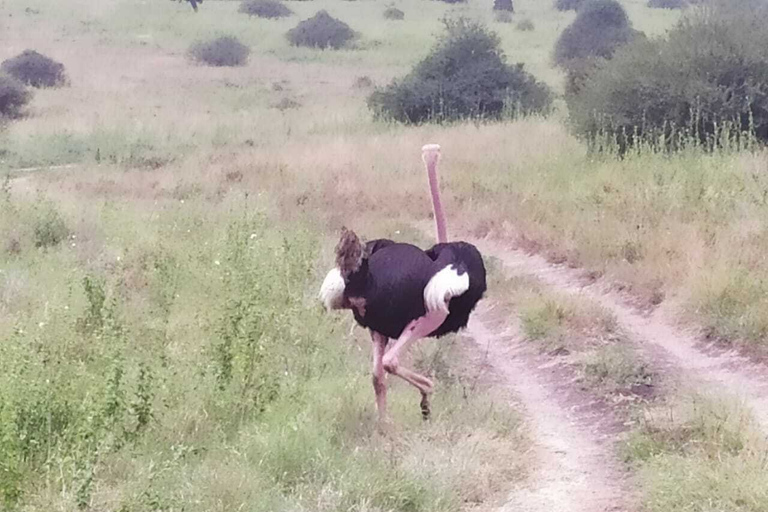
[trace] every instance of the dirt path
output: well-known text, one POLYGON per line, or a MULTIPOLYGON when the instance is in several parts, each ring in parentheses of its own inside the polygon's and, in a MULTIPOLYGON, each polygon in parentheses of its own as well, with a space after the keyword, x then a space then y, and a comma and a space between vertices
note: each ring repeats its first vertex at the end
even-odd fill
POLYGON ((484 360, 479 363, 489 365, 504 385, 512 389, 524 410, 534 443, 537 466, 533 474, 522 487, 514 490, 500 510, 505 512, 626 512, 630 498, 622 470, 614 455, 613 419, 609 411, 601 410, 567 392, 568 382, 559 382, 536 353, 530 351, 530 344, 525 344, 517 326, 494 321, 486 304, 473 317, 465 335, 473 340, 484 360))
POLYGON ((706 350, 695 334, 684 330, 675 325, 672 307, 662 306, 649 314, 644 314, 628 304, 627 297, 609 289, 599 281, 590 284, 586 281, 582 272, 560 265, 549 264, 543 257, 508 248, 486 239, 474 241, 484 254, 498 258, 509 274, 533 275, 546 285, 555 290, 582 296, 596 302, 614 315, 623 329, 654 368, 679 383, 704 385, 722 393, 726 393, 743 402, 750 410, 764 432, 768 434, 768 380, 765 370, 734 351, 722 351, 706 350))

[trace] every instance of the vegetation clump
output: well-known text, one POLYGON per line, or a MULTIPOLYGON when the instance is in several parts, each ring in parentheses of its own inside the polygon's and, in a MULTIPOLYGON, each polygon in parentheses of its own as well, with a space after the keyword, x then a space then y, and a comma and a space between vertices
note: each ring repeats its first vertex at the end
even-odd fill
POLYGON ((552 98, 550 89, 523 69, 523 64, 507 65, 505 56, 500 48, 498 36, 478 23, 461 18, 453 21, 445 21, 447 32, 425 59, 418 63, 409 74, 381 89, 376 89, 368 99, 369 106, 377 116, 407 123, 441 122, 469 118, 499 119, 512 109, 522 114, 546 111, 551 106, 552 98))
POLYGON ((768 142, 768 90, 764 87, 768 80, 768 27, 762 22, 768 14, 768 6, 760 0, 750 0, 737 4, 719 0, 706 10, 691 12, 663 39, 638 41, 618 51, 612 60, 598 63, 577 92, 568 97, 571 118, 580 133, 591 136, 602 133, 618 140, 620 149, 640 139, 669 148, 677 147, 686 141, 716 145, 733 136, 740 137, 746 132, 768 142))
POLYGON ((556 0, 555 4, 555 8, 560 11, 577 10, 587 1, 585 0, 556 0))
POLYGON ((295 46, 300 46, 327 49, 325 48, 340 49, 356 38, 357 34, 346 23, 333 17, 326 10, 321 10, 315 16, 301 22, 287 33, 287 37, 290 43, 295 46))
POLYGON ((24 107, 32 99, 32 93, 26 88, 24 84, 15 78, 6 74, 0 73, 0 118, 15 118, 20 116, 24 107))
POLYGON ((513 0, 494 0, 493 10, 498 11, 503 11, 514 12, 513 0))
POLYGON ((67 80, 64 65, 52 59, 33 50, 26 50, 17 56, 6 60, 0 66, 0 70, 15 78, 23 83, 31 86, 40 88, 45 87, 57 87, 66 84, 67 80))
POLYGON ((246 64, 250 53, 250 49, 236 38, 232 36, 223 36, 212 40, 198 42, 192 45, 189 51, 190 57, 196 61, 207 65, 220 67, 225 66, 242 66, 246 64))
POLYGON ((291 16, 294 12, 280 1, 276 0, 244 0, 239 7, 239 12, 252 16, 269 19, 277 19, 291 16))
POLYGON ((405 16, 405 12, 393 6, 388 6, 385 10, 383 14, 384 18, 388 20, 392 20, 397 21, 404 20, 405 16))
POLYGON ((565 29, 556 43, 554 57, 556 64, 567 69, 572 64, 586 58, 610 58, 618 47, 627 43, 638 37, 639 33, 633 29, 625 10, 616 0, 592 0, 580 9, 574 22, 565 29))

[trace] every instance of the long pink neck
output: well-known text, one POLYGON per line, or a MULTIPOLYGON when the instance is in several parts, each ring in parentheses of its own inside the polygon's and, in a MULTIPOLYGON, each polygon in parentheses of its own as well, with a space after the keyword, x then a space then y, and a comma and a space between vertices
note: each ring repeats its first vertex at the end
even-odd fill
POLYGON ((438 243, 447 243, 447 238, 446 221, 441 201, 437 173, 437 158, 435 156, 429 158, 426 164, 430 188, 433 204, 437 235, 437 239, 438 243))

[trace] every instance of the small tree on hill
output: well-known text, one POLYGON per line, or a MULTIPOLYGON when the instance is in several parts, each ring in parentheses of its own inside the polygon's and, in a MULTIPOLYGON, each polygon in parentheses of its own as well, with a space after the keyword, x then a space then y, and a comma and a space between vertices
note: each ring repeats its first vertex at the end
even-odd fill
POLYGON ((551 105, 552 99, 550 89, 524 70, 522 64, 509 66, 499 46, 498 36, 479 24, 465 19, 454 21, 445 21, 447 32, 426 58, 416 65, 409 74, 382 89, 378 89, 368 98, 368 104, 377 116, 410 123, 437 122, 466 118, 483 118, 498 119, 510 107, 522 113, 545 112, 551 105))
POLYGON ((281 2, 277 0, 244 0, 239 7, 239 12, 253 16, 269 19, 275 19, 287 17, 293 14, 293 11, 281 2))
POLYGON ((633 30, 625 9, 615 0, 591 0, 578 11, 576 19, 563 32, 556 43, 554 57, 557 64, 567 69, 572 62, 587 58, 610 58, 616 48, 629 42, 641 34, 633 30))
POLYGON ((333 17, 326 10, 321 10, 313 17, 301 22, 287 33, 286 36, 291 44, 295 46, 302 46, 326 49, 327 48, 338 49, 343 47, 351 41, 356 38, 357 34, 344 22, 333 17))
POLYGON ((497 11, 505 11, 514 12, 513 0, 494 0, 493 9, 497 11))
POLYGON ((246 64, 250 53, 250 49, 236 38, 232 36, 224 36, 208 41, 203 41, 195 43, 189 48, 189 56, 196 61, 211 66, 221 67, 224 66, 242 66, 246 64))
POLYGON ((28 85, 35 87, 56 87, 64 85, 67 80, 65 72, 64 65, 52 59, 33 50, 28 49, 17 56, 4 61, 0 66, 0 70, 28 85))

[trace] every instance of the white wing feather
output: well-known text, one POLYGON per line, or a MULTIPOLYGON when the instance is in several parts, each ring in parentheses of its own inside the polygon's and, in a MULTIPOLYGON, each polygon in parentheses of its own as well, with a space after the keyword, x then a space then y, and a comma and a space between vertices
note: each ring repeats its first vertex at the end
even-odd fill
POLYGON ((343 303, 343 299, 345 287, 345 283, 340 271, 337 267, 328 272, 321 286, 319 297, 327 310, 336 309, 340 309, 343 303))
POLYGON ((438 311, 448 313, 448 302, 453 298, 461 295, 469 289, 469 274, 466 272, 460 275, 453 265, 449 265, 433 276, 428 283, 424 290, 424 299, 427 312, 438 311))

